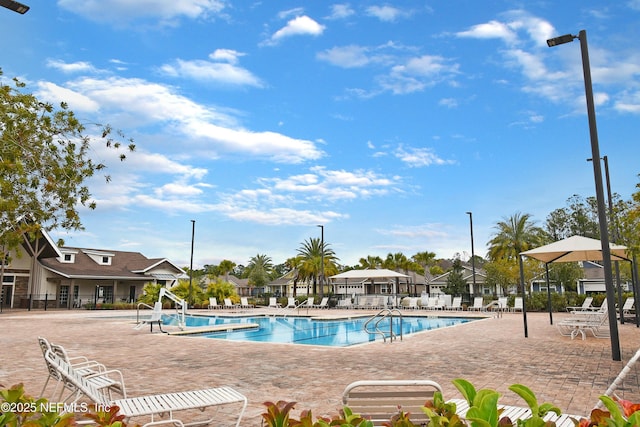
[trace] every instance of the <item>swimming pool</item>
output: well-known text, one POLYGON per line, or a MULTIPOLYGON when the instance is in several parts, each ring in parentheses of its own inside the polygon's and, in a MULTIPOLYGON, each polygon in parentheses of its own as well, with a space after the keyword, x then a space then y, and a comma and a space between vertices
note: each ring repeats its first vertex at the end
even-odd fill
MULTIPOLYGON (((240 341, 279 343, 294 343, 292 344, 344 347, 371 342, 378 340, 383 340, 382 336, 365 332, 363 326, 368 317, 333 320, 322 320, 303 317, 232 317, 186 316, 185 321, 187 329, 207 326, 231 324, 257 324, 258 327, 249 329, 198 334, 193 336, 240 341)), ((417 332, 452 326, 468 322, 475 319, 467 318, 441 317, 437 318, 415 317, 402 317, 402 332, 404 336, 417 332)), ((379 328, 388 334, 390 327, 387 318, 380 322, 379 328)), ((400 323, 396 317, 393 322, 394 331, 395 335, 400 335, 400 323)), ((165 319, 166 324, 176 324, 174 319, 165 319)))

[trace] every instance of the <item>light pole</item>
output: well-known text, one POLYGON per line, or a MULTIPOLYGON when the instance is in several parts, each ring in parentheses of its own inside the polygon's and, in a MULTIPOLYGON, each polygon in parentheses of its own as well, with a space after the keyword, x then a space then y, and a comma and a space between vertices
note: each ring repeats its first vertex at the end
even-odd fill
MULTIPOLYGON (((612 355, 613 361, 621 361, 621 355, 618 331, 611 263, 611 259, 607 221, 607 215, 605 209, 603 183, 601 166, 599 161, 592 161, 593 165, 601 242, 608 311, 612 355)), ((586 31, 582 29, 577 36, 569 34, 546 40, 549 47, 571 42, 577 37, 580 41, 586 99, 592 154, 592 159, 600 159, 595 110, 586 31)))
POLYGON ((194 247, 195 225, 195 220, 191 220, 192 225, 191 246, 190 268, 189 275, 189 295, 188 302, 189 304, 193 304, 193 295, 192 291, 193 289, 192 285, 193 269, 193 259, 194 247))
POLYGON ((472 280, 474 293, 475 295, 476 289, 476 282, 475 259, 474 246, 473 227, 472 212, 469 211, 465 213, 469 215, 470 226, 471 246, 471 250, 472 272, 472 280))
POLYGON ((31 8, 28 6, 13 0, 0 0, 0 6, 1 6, 16 12, 20 14, 24 14, 31 8))
POLYGON ((323 287, 324 279, 324 226, 322 225, 318 225, 319 228, 320 226, 321 232, 321 268, 320 289, 320 297, 321 299, 324 295, 323 291, 324 291, 323 287))

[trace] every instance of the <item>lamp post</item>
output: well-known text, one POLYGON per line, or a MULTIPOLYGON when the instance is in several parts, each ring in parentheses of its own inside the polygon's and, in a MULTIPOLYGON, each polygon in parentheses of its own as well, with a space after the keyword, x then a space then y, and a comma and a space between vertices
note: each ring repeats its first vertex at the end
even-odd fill
POLYGON ((24 14, 31 8, 28 6, 13 0, 0 0, 0 6, 1 6, 16 12, 20 14, 24 14))
POLYGON ((472 280, 474 293, 475 295, 476 289, 476 280, 475 259, 474 246, 473 227, 472 212, 469 211, 465 213, 469 215, 470 226, 471 246, 471 250, 472 272, 472 280))
POLYGON ((188 302, 189 304, 193 304, 193 295, 192 291, 193 289, 192 285, 193 267, 193 257, 194 247, 195 225, 195 220, 191 220, 192 225, 191 246, 190 268, 189 275, 189 295, 188 302))
POLYGON ((321 232, 321 267, 320 288, 320 297, 321 299, 324 295, 323 282, 324 284, 324 226, 322 225, 318 225, 319 228, 320 226, 321 232))
MULTIPOLYGON (((607 225, 607 215, 605 209, 603 183, 601 166, 599 161, 592 161, 594 174, 600 233, 607 300, 612 355, 613 361, 621 361, 621 356, 615 302, 608 230, 607 225)), ((592 159, 600 159, 594 102, 586 31, 581 29, 577 36, 569 34, 546 40, 549 47, 571 42, 577 37, 580 41, 585 90, 592 154, 592 159)))

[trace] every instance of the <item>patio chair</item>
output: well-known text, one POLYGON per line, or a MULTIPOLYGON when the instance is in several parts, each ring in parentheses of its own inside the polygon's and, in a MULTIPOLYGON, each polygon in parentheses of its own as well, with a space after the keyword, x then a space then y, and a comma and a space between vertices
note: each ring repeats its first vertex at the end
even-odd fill
POLYGON ((270 297, 269 299, 269 303, 268 307, 271 308, 279 308, 282 306, 278 303, 277 298, 278 297, 270 297))
POLYGON ((522 312, 523 310, 523 301, 522 297, 515 297, 514 301, 514 305, 511 310, 513 312, 519 311, 522 312))
POLYGON ((241 301, 240 306, 242 308, 253 308, 256 306, 254 305, 249 303, 247 297, 241 297, 241 301))
POLYGON ((484 310, 484 306, 483 297, 475 297, 473 306, 468 307, 468 310, 473 311, 482 311, 484 310))
POLYGON ((227 309, 234 309, 239 307, 241 305, 237 304, 234 304, 231 300, 230 298, 224 298, 224 308, 227 309))
POLYGON ((429 297, 427 301, 427 305, 422 307, 423 309, 432 310, 437 310, 441 308, 439 304, 439 298, 437 297, 429 297))
POLYGON ((312 307, 321 309, 328 308, 328 305, 329 297, 323 297, 320 303, 318 304, 313 304, 312 307))
POLYGON ((217 298, 215 297, 211 297, 210 296, 209 301, 208 309, 218 309, 222 307, 217 303, 217 298))
POLYGON ((635 299, 632 297, 626 299, 623 305, 621 312, 622 312, 622 316, 630 316, 635 314, 635 307, 634 309, 635 299))
POLYGON ((408 305, 402 308, 410 309, 411 310, 415 310, 419 309, 418 302, 418 298, 414 297, 408 297, 408 305))
POLYGON ((582 339, 586 339, 586 335, 589 331, 596 338, 609 338, 608 317, 606 305, 603 304, 604 309, 602 311, 592 312, 577 312, 568 318, 557 323, 557 328, 560 334, 564 336, 569 336, 573 339, 580 334, 582 339))
POLYGON ((297 306, 296 300, 295 297, 288 297, 288 299, 287 306, 284 308, 296 308, 297 306))
POLYGON ((462 301, 462 297, 454 297, 452 302, 451 306, 447 307, 447 310, 458 311, 458 310, 462 310, 462 304, 461 306, 462 301))
POLYGON ((75 389, 74 398, 70 403, 70 407, 80 399, 84 397, 103 408, 107 408, 116 406, 120 409, 119 413, 127 419, 135 417, 150 417, 151 421, 143 424, 143 427, 161 424, 171 424, 182 427, 209 424, 213 421, 213 417, 203 420, 193 420, 189 423, 185 423, 180 419, 175 417, 180 411, 197 410, 203 412, 207 409, 230 404, 238 404, 242 406, 237 416, 236 427, 238 427, 247 405, 247 398, 235 390, 229 387, 222 387, 182 392, 176 392, 131 398, 111 399, 102 393, 86 378, 81 376, 67 362, 51 351, 47 351, 45 355, 47 362, 57 370, 65 383, 72 385, 75 389), (165 415, 169 419, 159 419, 165 415))
POLYGON ((143 325, 148 324, 150 325, 150 332, 153 332, 153 326, 156 322, 161 332, 166 333, 162 328, 162 302, 158 301, 154 303, 153 310, 149 318, 141 320, 139 324, 135 326, 135 329, 140 329, 143 325))
POLYGON ((592 305, 593 297, 586 297, 581 306, 577 307, 566 307, 566 308, 568 312, 581 311, 590 310, 593 308, 592 305))
POLYGON ((442 388, 438 383, 428 380, 371 380, 367 381, 357 381, 350 384, 345 388, 342 398, 343 404, 348 406, 354 413, 358 413, 366 419, 370 419, 374 426, 381 426, 389 423, 392 417, 398 414, 399 410, 411 413, 411 421, 417 425, 426 424, 430 421, 421 409, 427 400, 431 400, 436 391, 442 392, 442 388))
POLYGON ((357 303, 357 308, 362 309, 367 309, 371 307, 371 301, 370 297, 364 296, 360 297, 359 296, 357 303))
POLYGON ((347 309, 352 307, 352 303, 351 298, 346 298, 338 301, 337 307, 340 308, 347 309))

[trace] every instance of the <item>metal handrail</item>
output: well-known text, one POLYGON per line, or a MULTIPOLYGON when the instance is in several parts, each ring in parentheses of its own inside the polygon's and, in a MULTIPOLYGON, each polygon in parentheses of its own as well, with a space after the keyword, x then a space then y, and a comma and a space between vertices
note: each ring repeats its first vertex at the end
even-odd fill
POLYGON ((143 306, 153 310, 153 307, 145 303, 141 302, 137 304, 137 308, 136 323, 140 323, 139 317, 140 307, 143 306))
POLYGON ((377 313, 367 320, 363 326, 363 330, 367 333, 372 334, 377 334, 382 336, 384 342, 386 342, 387 336, 379 327, 380 322, 389 317, 389 338, 391 343, 395 338, 397 341, 397 335, 393 331, 393 325, 394 313, 396 313, 399 319, 400 323, 400 341, 403 337, 402 328, 403 330, 402 319, 402 312, 397 309, 385 309, 387 308, 381 310, 377 313), (378 320, 374 323, 375 330, 368 330, 368 325, 376 319, 378 320))

